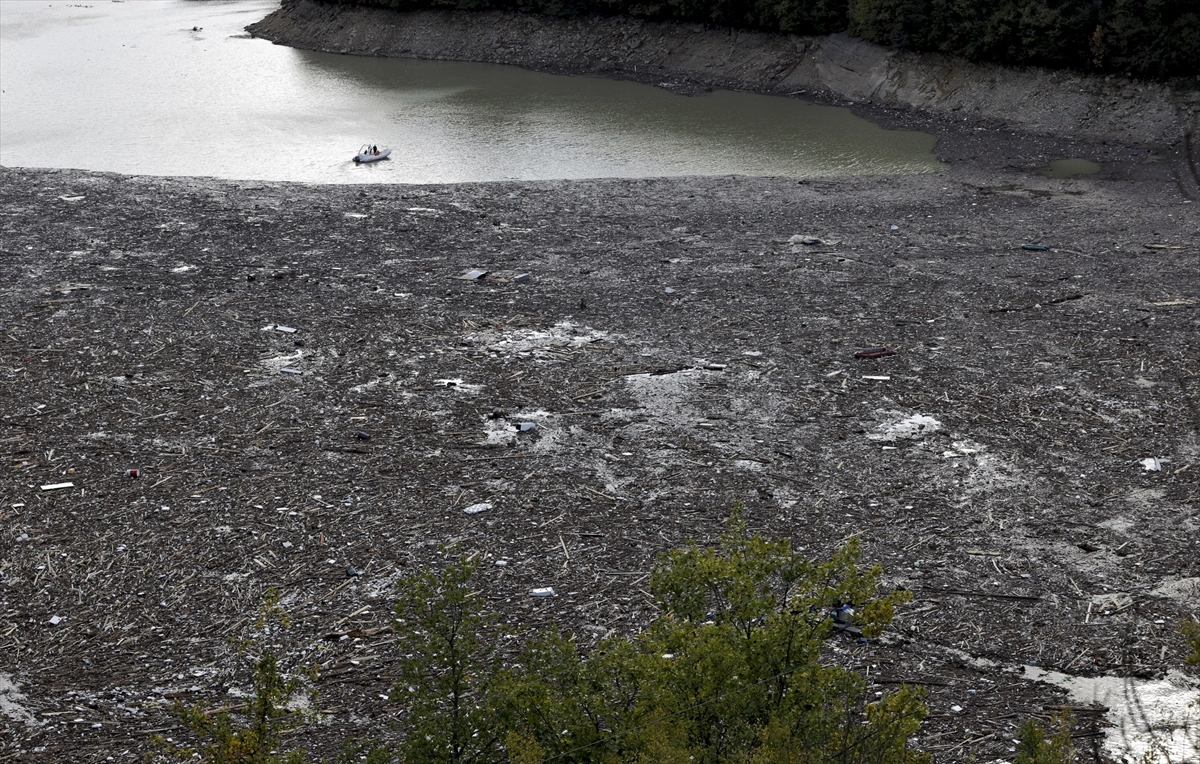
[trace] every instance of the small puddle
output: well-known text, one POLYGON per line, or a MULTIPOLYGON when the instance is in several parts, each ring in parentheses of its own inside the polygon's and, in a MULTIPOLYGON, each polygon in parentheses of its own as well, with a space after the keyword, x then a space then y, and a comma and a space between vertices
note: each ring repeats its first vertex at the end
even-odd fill
POLYGON ((1038 174, 1048 178, 1068 178, 1081 175, 1089 175, 1098 173, 1101 169, 1101 165, 1089 160, 1078 158, 1070 158, 1052 161, 1048 166, 1038 169, 1038 174))
POLYGON ((1200 761, 1200 682, 1178 671, 1170 671, 1164 679, 1150 680, 1113 676, 1077 677, 1029 666, 1023 668, 1027 679, 1046 682, 1062 687, 1070 693, 1072 702, 1080 705, 1099 704, 1108 708, 1107 718, 1114 726, 1105 733, 1104 750, 1117 762, 1161 761, 1176 762, 1200 761))

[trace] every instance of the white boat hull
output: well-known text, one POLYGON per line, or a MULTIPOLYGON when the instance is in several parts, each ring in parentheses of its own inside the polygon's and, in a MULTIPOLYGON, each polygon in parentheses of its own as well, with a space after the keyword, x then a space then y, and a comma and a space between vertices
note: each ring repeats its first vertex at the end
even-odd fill
POLYGON ((366 163, 378 161, 387 158, 391 152, 390 148, 380 149, 378 153, 360 153, 354 157, 353 161, 357 163, 366 163))

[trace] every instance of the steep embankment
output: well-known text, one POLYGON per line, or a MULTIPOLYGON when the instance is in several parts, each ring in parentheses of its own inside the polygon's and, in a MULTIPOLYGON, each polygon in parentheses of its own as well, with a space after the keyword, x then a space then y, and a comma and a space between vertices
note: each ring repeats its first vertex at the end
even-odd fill
POLYGON ((350 54, 505 63, 538 70, 612 75, 685 90, 720 87, 779 94, 823 95, 882 105, 915 108, 946 117, 1002 122, 1035 133, 1142 144, 1169 145, 1181 142, 1200 110, 1200 96, 1183 99, 1165 86, 1030 68, 1014 69, 975 64, 944 56, 896 51, 844 36, 806 37, 725 30, 624 18, 566 19, 499 12, 418 11, 404 12, 327 5, 311 0, 285 0, 283 8, 248 28, 251 34, 293 47, 350 54))

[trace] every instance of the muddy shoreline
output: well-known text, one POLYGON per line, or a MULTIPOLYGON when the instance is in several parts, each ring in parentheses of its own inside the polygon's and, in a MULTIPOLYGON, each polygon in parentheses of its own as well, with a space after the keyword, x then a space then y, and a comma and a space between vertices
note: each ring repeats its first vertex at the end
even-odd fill
POLYGON ((1147 161, 1169 163, 1173 183, 1193 201, 1200 201, 1200 91, 1179 91, 1158 84, 1029 68, 1015 69, 976 64, 944 56, 899 52, 841 35, 814 37, 753 33, 621 18, 566 19, 504 12, 394 11, 329 5, 312 0, 286 0, 278 11, 246 28, 251 34, 286 46, 341 54, 497 63, 552 73, 629 79, 697 97, 719 87, 849 107, 858 115, 887 128, 920 130, 938 135, 937 154, 942 160, 991 171, 1043 166, 1058 158, 1086 158, 1109 166, 1112 174, 1127 176, 1147 161))
POLYGON ((409 569, 441 563, 440 544, 487 560, 479 585, 505 618, 531 625, 558 622, 582 635, 637 628, 650 615, 635 582, 659 551, 690 540, 713 541, 734 503, 744 503, 751 526, 819 555, 852 533, 913 600, 881 643, 831 642, 830 657, 869 672, 880 691, 903 679, 928 686, 931 716, 918 739, 943 762, 1004 759, 1019 721, 1077 699, 1024 675, 1026 664, 1083 676, 1160 677, 1184 667, 1176 623, 1197 611, 1200 454, 1200 292, 1195 211, 1162 161, 1113 166, 1102 176, 1061 180, 958 162, 936 176, 807 180, 736 178, 338 187, 16 169, 0 171, 5 278, 0 292, 5 480, 0 581, 0 676, 7 723, 0 749, 14 761, 135 759, 154 730, 179 733, 167 709, 173 700, 224 702, 245 685, 231 669, 229 642, 274 585, 294 619, 288 655, 320 661, 323 722, 304 733, 305 744, 328 754, 341 737, 379 735, 395 712, 385 700, 395 657, 388 635, 390 584, 409 569), (864 362, 854 351, 887 344, 897 355, 864 362), (526 592, 552 585, 560 596, 534 602, 526 592), (491 274, 478 282, 453 279, 472 267, 491 274), (494 509, 469 516, 461 510, 482 501, 494 509))
POLYGON ((1200 132, 1200 91, 1175 90, 1160 84, 1032 68, 1012 68, 975 64, 948 56, 901 52, 842 35, 815 37, 771 34, 624 18, 561 18, 506 12, 398 11, 329 5, 313 0, 286 0, 278 11, 248 27, 249 33, 290 47, 357 55, 503 63, 551 73, 599 75, 633 80, 691 94, 722 88, 929 114, 943 121, 1000 126, 1032 134, 1157 147, 1180 146, 1187 136, 1200 132))

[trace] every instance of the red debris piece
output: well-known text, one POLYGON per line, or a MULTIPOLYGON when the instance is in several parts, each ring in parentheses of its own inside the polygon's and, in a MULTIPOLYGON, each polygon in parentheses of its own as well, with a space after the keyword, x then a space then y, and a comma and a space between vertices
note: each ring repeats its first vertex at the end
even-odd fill
POLYGON ((125 476, 134 479, 139 478, 141 472, 137 469, 129 469, 124 472, 125 476))
POLYGON ((866 359, 872 359, 895 355, 896 352, 887 347, 877 347, 861 350, 855 353, 855 358, 866 359))

